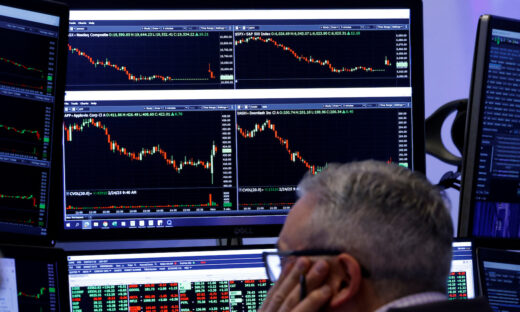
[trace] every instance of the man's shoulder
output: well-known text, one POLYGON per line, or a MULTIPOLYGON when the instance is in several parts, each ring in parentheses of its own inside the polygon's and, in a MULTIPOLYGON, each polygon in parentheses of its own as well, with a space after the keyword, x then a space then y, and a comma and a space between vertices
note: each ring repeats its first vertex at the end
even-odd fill
POLYGON ((388 310, 388 312, 410 312, 414 311, 421 312, 435 312, 439 311, 446 312, 459 312, 463 311, 480 312, 491 312, 493 311, 489 306, 485 298, 481 297, 476 299, 468 300, 448 300, 440 301, 432 303, 401 308, 396 308, 388 310))

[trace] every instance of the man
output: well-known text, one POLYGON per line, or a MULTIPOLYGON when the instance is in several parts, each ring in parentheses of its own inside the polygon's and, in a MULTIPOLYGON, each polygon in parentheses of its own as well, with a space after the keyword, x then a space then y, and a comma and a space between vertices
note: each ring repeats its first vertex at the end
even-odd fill
POLYGON ((331 165, 323 172, 315 176, 307 175, 299 185, 300 198, 289 213, 278 240, 279 252, 287 255, 279 259, 282 264, 282 274, 271 290, 260 311, 367 311, 386 312, 411 311, 492 311, 483 299, 458 302, 446 301, 446 281, 450 269, 453 229, 450 216, 441 193, 422 176, 402 167, 374 161, 364 161, 341 165, 331 165), (313 256, 291 256, 291 252, 301 255, 313 256))

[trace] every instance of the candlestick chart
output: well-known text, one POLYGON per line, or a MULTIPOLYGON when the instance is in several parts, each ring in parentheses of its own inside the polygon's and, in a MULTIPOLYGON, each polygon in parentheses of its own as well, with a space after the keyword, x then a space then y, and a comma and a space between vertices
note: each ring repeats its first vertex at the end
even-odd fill
POLYGON ((49 134, 47 130, 50 126, 50 108, 43 104, 13 97, 6 97, 0 96, 3 104, 0 108, 0 153, 5 153, 13 155, 21 155, 36 159, 40 159, 44 160, 48 159, 47 146, 49 143, 49 134))
POLYGON ((67 90, 123 90, 146 89, 183 89, 216 88, 220 86, 219 42, 218 33, 154 33, 149 36, 138 33, 129 33, 128 36, 113 36, 97 38, 70 37, 68 48, 69 54, 68 61, 67 90))
MULTIPOLYGON (((368 112, 363 110, 349 111, 338 110, 333 112, 321 111, 291 111, 286 115, 272 115, 268 117, 261 117, 253 115, 242 115, 237 118, 238 144, 238 167, 239 179, 241 187, 268 187, 295 186, 307 171, 312 174, 320 173, 330 162, 346 162, 355 160, 372 159, 387 160, 391 157, 397 159, 398 151, 397 111, 372 111, 368 112)), ((240 202, 248 203, 256 199, 249 199, 247 193, 240 193, 240 202)))
POLYGON ((46 174, 44 170, 39 168, 19 165, 11 165, 4 163, 0 163, 0 171, 4 178, 0 180, 0 222, 14 223, 31 226, 37 226, 41 227, 45 226, 45 217, 46 207, 45 198, 42 198, 42 187, 45 187, 41 180, 46 180, 46 174))
POLYGON ((67 186, 73 189, 88 189, 100 187, 100 178, 105 188, 123 188, 177 186, 214 186, 219 180, 218 159, 221 159, 217 140, 220 129, 218 114, 204 113, 205 115, 186 112, 163 117, 67 118, 65 122, 65 152, 67 179, 67 186))
POLYGON ((16 42, 16 44, 4 44, 0 46, 0 84, 7 88, 11 88, 28 90, 42 94, 53 94, 53 88, 48 86, 49 80, 52 84, 53 70, 54 66, 49 66, 49 59, 50 53, 54 53, 53 49, 55 43, 52 39, 27 33, 9 31, 2 28, 0 31, 0 37, 6 42, 16 42), (33 51, 49 51, 49 53, 36 53, 33 51))
MULTIPOLYGON (((247 33, 238 33, 235 37, 236 71, 237 88, 288 88, 311 87, 358 87, 395 86, 397 81, 401 85, 396 78, 396 53, 395 32, 354 31, 325 32, 276 32, 254 35, 247 33)), ((406 80, 403 85, 410 85, 406 80)))
POLYGON ((67 203, 66 214, 103 213, 176 212, 187 211, 214 210, 222 207, 222 161, 220 112, 174 112, 157 114, 151 113, 146 117, 137 113, 124 114, 120 117, 74 118, 65 118, 65 151, 67 203), (70 193, 79 190, 88 190, 92 192, 91 196, 75 196, 70 193), (122 193, 117 196, 108 196, 110 190, 133 190, 133 193, 122 193))

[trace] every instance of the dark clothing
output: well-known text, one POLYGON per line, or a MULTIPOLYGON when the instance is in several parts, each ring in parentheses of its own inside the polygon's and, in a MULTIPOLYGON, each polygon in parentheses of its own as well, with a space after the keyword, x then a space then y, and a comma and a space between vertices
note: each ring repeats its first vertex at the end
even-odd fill
POLYGON ((402 308, 393 308, 388 310, 388 312, 466 312, 464 311, 473 312, 492 312, 492 310, 487 302, 486 298, 481 297, 476 299, 470 300, 449 300, 436 302, 427 304, 408 307, 402 308))

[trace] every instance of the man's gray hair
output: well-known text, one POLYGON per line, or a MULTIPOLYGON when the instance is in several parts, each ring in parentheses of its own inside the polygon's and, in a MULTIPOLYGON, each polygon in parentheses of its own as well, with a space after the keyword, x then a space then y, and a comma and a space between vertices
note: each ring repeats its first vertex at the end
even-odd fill
POLYGON ((377 292, 382 299, 391 300, 408 294, 426 291, 438 291, 445 292, 452 254, 453 227, 443 194, 420 174, 396 165, 369 160, 341 165, 331 163, 326 170, 314 176, 309 174, 299 183, 299 197, 310 194, 316 198, 317 204, 308 220, 309 231, 304 236, 309 248, 334 248, 350 253, 369 271, 377 292))

